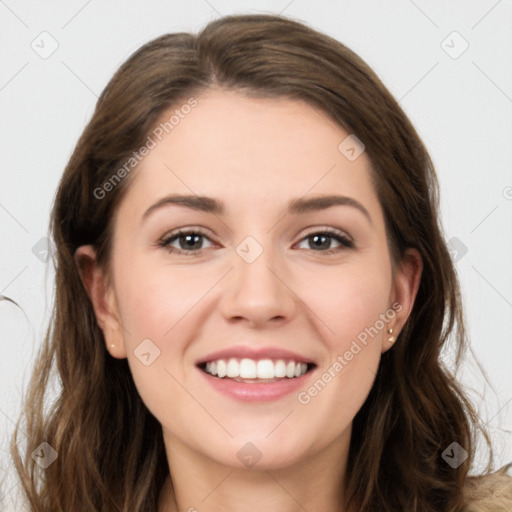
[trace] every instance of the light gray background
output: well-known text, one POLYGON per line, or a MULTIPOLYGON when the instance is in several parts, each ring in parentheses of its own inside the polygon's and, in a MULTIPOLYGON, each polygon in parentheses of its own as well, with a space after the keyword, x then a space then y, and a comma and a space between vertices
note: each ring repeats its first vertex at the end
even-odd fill
POLYGON ((0 364, 0 468, 9 471, 0 493, 0 510, 12 510, 11 502, 19 490, 8 457, 8 441, 35 355, 45 330, 53 295, 53 271, 42 260, 40 240, 48 234, 48 216, 59 178, 79 136, 90 117, 98 95, 119 65, 140 45, 161 34, 179 31, 195 32, 220 15, 257 12, 282 13, 305 22, 347 44, 373 67, 413 121, 431 154, 440 179, 442 216, 447 239, 459 252, 454 255, 463 290, 468 329, 474 351, 489 376, 494 391, 486 384, 473 359, 465 363, 462 379, 474 391, 471 395, 495 441, 498 466, 512 460, 512 342, 512 215, 512 66, 512 2, 508 0, 456 1, 394 0, 389 2, 308 0, 257 1, 198 0, 186 2, 156 1, 134 2, 83 0, 45 2, 0 0, 0 134, 2 186, 0 190, 1 261, 0 293, 18 301, 24 312, 8 302, 0 302, 1 341, 0 364), (59 47, 48 56, 53 44, 59 47))

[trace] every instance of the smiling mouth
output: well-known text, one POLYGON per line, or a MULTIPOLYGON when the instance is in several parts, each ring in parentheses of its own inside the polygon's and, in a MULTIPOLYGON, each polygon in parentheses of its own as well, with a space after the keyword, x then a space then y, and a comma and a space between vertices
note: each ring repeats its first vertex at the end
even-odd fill
POLYGON ((228 359, 219 359, 202 363, 197 366, 207 374, 217 378, 224 379, 224 378, 243 383, 266 383, 277 382, 282 380, 299 378, 312 370, 316 365, 313 363, 308 363, 300 361, 277 359, 268 359, 230 358, 228 359))

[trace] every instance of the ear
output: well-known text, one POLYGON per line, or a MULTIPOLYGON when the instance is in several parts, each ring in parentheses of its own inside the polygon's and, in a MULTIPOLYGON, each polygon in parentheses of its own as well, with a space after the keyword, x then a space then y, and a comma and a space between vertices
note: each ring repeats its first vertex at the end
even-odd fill
MULTIPOLYGON (((415 300, 419 287, 423 266, 423 262, 420 254, 416 249, 410 248, 405 251, 404 256, 395 274, 393 290, 391 297, 391 304, 397 305, 392 308, 396 314, 387 327, 393 329, 393 336, 395 340, 401 331, 407 320, 413 308, 415 300)), ((391 348, 394 342, 390 342, 388 338, 391 336, 386 333, 382 347, 382 353, 391 348)))
POLYGON ((99 327, 102 329, 106 344, 107 349, 113 357, 120 358, 126 357, 126 350, 122 333, 122 327, 120 319, 116 297, 113 286, 104 271, 98 266, 96 252, 92 245, 85 245, 80 247, 75 251, 74 258, 76 264, 83 284, 91 301, 99 327))

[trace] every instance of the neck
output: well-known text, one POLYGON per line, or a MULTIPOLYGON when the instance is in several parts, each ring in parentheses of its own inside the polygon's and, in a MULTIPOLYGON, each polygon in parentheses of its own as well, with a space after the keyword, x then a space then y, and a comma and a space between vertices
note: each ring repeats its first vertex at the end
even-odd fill
POLYGON ((342 481, 344 477, 350 436, 350 431, 329 446, 284 468, 243 469, 226 466, 210 459, 173 439, 171 440, 164 435, 170 474, 160 495, 159 512, 197 512, 201 510, 222 510, 226 512, 259 512, 263 509, 267 512, 295 512, 305 510, 311 512, 328 510, 334 512, 346 512, 343 503, 342 481))

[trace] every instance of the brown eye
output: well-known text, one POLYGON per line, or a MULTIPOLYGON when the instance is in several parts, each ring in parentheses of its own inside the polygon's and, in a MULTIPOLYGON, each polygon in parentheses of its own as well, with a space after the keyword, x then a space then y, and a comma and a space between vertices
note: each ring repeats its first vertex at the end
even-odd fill
POLYGON ((338 232, 328 231, 323 231, 310 234, 303 238, 301 243, 306 242, 309 246, 305 248, 318 252, 322 252, 331 253, 354 247, 353 241, 338 232), (336 247, 332 247, 333 241, 339 245, 336 247))
POLYGON ((171 252, 184 253, 182 254, 198 253, 205 249, 203 246, 205 240, 210 240, 205 234, 199 231, 178 231, 178 232, 167 237, 160 241, 158 245, 165 248, 171 252))

